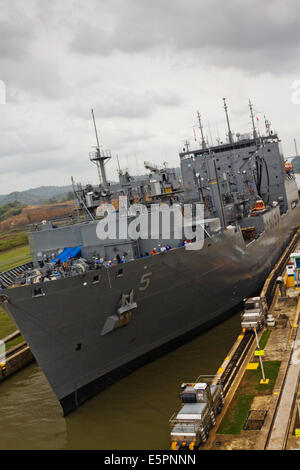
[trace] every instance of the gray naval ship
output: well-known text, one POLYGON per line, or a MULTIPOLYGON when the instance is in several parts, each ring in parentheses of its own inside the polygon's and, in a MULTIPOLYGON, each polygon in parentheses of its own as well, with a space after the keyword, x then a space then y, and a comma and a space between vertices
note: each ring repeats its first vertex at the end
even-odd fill
POLYGON ((168 239, 160 234, 155 240, 130 237, 102 240, 96 236, 98 222, 97 207, 109 201, 115 195, 107 182, 105 167, 107 156, 100 148, 99 141, 91 158, 99 170, 100 183, 98 187, 73 188, 84 216, 61 225, 48 221, 32 228, 29 234, 33 263, 1 274, 0 301, 24 336, 62 406, 65 415, 121 377, 227 317, 232 309, 258 290, 300 223, 300 209, 298 189, 292 169, 284 160, 278 135, 266 124, 266 132, 262 136, 255 127, 252 105, 249 101, 252 123, 251 134, 233 136, 224 99, 228 133, 226 142, 209 146, 204 137, 200 114, 198 119, 202 142, 192 151, 187 144, 180 154, 182 182, 178 180, 173 170, 146 165, 151 171, 151 176, 134 185, 126 172, 122 172, 117 192, 127 196, 129 200, 144 200, 148 212, 154 204, 181 205, 185 203, 204 205, 204 218, 202 222, 204 237, 203 246, 198 249, 193 239, 176 238, 173 232, 168 239))

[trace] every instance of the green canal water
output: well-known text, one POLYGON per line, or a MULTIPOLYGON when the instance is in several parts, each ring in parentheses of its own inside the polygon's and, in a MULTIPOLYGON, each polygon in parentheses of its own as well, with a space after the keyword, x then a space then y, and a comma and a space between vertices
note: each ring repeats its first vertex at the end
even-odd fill
POLYGON ((134 449, 153 450, 169 449, 169 417, 181 407, 178 397, 181 382, 192 381, 202 374, 214 374, 223 361, 240 331, 240 315, 236 314, 209 331, 168 354, 136 371, 113 385, 92 399, 66 418, 62 416, 61 409, 44 375, 38 366, 34 364, 23 370, 0 385, 0 449, 120 449, 130 450, 134 449))

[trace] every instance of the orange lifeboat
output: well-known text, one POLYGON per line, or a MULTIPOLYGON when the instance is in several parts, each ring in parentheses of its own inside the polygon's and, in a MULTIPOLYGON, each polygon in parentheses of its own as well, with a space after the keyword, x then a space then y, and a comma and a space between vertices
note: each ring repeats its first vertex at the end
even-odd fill
POLYGON ((255 202, 255 206, 252 210, 251 208, 251 215, 254 216, 263 211, 266 209, 265 206, 264 201, 262 200, 258 200, 255 202))
POLYGON ((293 167, 292 168, 292 163, 287 161, 285 161, 285 170, 288 172, 292 171, 293 167))

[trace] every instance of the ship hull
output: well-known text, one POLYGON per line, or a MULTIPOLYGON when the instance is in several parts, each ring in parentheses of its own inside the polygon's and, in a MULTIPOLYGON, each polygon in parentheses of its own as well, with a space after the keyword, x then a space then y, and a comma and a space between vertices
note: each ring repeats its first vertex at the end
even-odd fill
POLYGON ((240 303, 229 311, 224 312, 217 317, 182 335, 177 337, 162 345, 145 353, 144 354, 129 362, 96 379, 60 400, 59 400, 65 417, 88 400, 118 381, 132 373, 138 369, 179 347, 203 333, 219 323, 227 319, 242 308, 240 303))
POLYGON ((83 275, 42 284, 43 296, 32 298, 33 285, 6 291, 11 299, 5 307, 20 329, 61 404, 65 415, 101 390, 145 363, 175 347, 228 316, 231 309, 241 303, 243 299, 257 292, 300 223, 300 208, 296 207, 292 213, 281 216, 280 221, 274 229, 266 231, 257 239, 246 246, 240 230, 230 229, 205 241, 204 247, 200 250, 189 250, 183 247, 122 265, 123 273, 118 276, 119 266, 101 270, 99 282, 94 283, 96 271, 90 271, 83 275), (122 294, 129 294, 132 290, 137 307, 132 312, 131 321, 125 326, 103 334, 103 328, 108 317, 116 314, 122 294))

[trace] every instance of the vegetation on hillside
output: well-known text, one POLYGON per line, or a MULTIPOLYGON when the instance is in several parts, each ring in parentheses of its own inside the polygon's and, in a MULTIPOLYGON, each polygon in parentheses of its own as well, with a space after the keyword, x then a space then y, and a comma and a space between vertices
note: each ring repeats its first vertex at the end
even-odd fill
MULTIPOLYGON (((45 204, 47 200, 53 197, 58 200, 54 202, 65 202, 60 200, 72 191, 72 186, 69 185, 60 187, 58 186, 44 186, 23 191, 16 191, 6 195, 0 195, 0 206, 6 205, 7 203, 14 202, 18 202, 27 205, 38 205, 45 204)), ((73 191, 71 199, 74 199, 73 191)))
MULTIPOLYGON (((64 217, 68 217, 72 215, 74 211, 74 200, 70 201, 48 204, 28 206, 24 206, 19 214, 10 217, 8 212, 5 212, 4 220, 0 221, 0 240, 1 238, 1 234, 7 234, 13 232, 18 232, 27 230, 30 224, 37 224, 44 220, 55 220, 64 217)), ((21 240, 21 243, 14 244, 9 246, 16 246, 25 242, 21 240)))
POLYGON ((23 231, 14 231, 16 232, 0 233, 0 252, 12 249, 13 248, 23 246, 28 244, 28 239, 27 234, 23 231))
POLYGON ((22 210, 25 206, 19 202, 10 202, 0 207, 0 222, 10 217, 20 214, 22 210))
POLYGON ((44 204, 50 204, 61 203, 73 200, 74 198, 74 193, 71 191, 63 195, 58 196, 54 196, 46 200, 45 200, 44 204))

